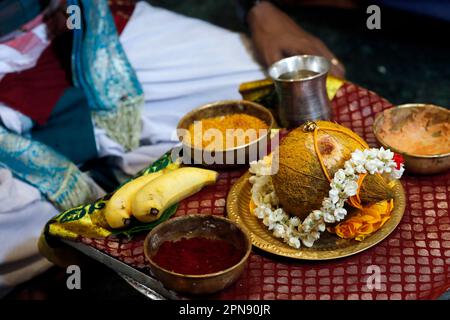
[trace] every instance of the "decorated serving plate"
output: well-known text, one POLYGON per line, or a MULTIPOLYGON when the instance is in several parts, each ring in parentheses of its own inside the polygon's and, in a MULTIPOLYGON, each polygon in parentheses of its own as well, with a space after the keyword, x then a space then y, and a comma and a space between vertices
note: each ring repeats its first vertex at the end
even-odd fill
POLYGON ((326 232, 323 233, 318 241, 310 248, 303 246, 298 249, 292 247, 285 243, 280 239, 275 237, 259 219, 250 211, 251 191, 251 185, 249 181, 251 174, 247 171, 232 187, 228 195, 227 204, 227 211, 228 217, 243 227, 248 231, 253 245, 262 250, 276 255, 303 260, 325 260, 341 258, 361 252, 381 242, 393 232, 400 222, 404 214, 406 201, 405 192, 399 180, 392 180, 391 185, 394 195, 394 208, 392 211, 391 218, 378 230, 368 237, 361 241, 349 239, 341 239, 337 235, 326 232))

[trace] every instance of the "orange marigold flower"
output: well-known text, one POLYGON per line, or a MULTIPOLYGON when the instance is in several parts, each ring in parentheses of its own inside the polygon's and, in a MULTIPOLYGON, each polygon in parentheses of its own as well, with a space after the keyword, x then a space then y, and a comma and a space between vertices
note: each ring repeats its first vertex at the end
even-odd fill
POLYGON ((392 198, 390 201, 386 200, 364 207, 353 216, 340 223, 333 228, 329 228, 330 232, 334 232, 340 237, 346 239, 354 239, 358 241, 362 241, 368 236, 374 233, 386 223, 390 219, 394 204, 392 198))

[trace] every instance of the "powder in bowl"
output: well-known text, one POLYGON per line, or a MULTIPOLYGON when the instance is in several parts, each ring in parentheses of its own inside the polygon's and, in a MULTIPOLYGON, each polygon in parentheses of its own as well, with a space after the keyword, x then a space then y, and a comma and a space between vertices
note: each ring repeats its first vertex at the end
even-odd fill
POLYGON ((238 263, 246 253, 238 249, 228 242, 224 240, 216 239, 212 239, 201 237, 195 237, 193 238, 182 238, 176 241, 164 241, 160 246, 157 252, 153 258, 153 261, 163 268, 172 272, 189 275, 199 275, 215 273, 229 268, 238 263))
POLYGON ((223 150, 247 144, 259 138, 261 131, 259 130, 267 130, 269 126, 262 120, 254 116, 242 113, 237 113, 235 114, 226 115, 215 117, 202 119, 202 120, 191 123, 188 128, 189 135, 187 140, 193 146, 210 150, 223 150))
POLYGON ((445 154, 450 153, 450 111, 445 112, 443 108, 429 108, 425 107, 419 107, 397 108, 389 109, 383 112, 383 119, 378 126, 377 133, 380 139, 387 145, 400 151, 413 155, 421 155, 428 156, 445 154))

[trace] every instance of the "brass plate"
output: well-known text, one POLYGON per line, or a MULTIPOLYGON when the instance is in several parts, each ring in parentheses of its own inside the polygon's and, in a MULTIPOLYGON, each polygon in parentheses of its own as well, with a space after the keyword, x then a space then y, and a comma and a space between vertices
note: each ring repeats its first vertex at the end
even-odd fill
POLYGON ((227 211, 228 217, 240 225, 248 231, 253 245, 262 250, 276 255, 303 260, 325 260, 341 258, 355 254, 365 250, 377 244, 386 238, 389 234, 393 232, 402 219, 405 209, 406 199, 404 190, 400 182, 396 180, 393 182, 394 198, 394 208, 390 219, 375 233, 360 242, 354 240, 342 239, 335 235, 324 231, 321 237, 311 248, 303 247, 299 249, 292 248, 280 239, 274 237, 258 218, 251 213, 249 206, 251 195, 251 185, 248 180, 251 174, 247 171, 232 187, 228 195, 227 202, 227 211))

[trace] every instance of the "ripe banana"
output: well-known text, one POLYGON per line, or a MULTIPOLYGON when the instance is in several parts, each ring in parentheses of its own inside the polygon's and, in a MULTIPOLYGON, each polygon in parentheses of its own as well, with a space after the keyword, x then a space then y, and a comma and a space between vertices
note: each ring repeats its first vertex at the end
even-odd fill
POLYGON ((142 222, 151 222, 157 220, 165 210, 174 204, 198 192, 205 186, 215 183, 219 174, 215 171, 191 167, 184 167, 167 173, 153 180, 147 184, 140 190, 136 194, 132 203, 132 215, 142 222))
POLYGON ((131 215, 131 203, 137 191, 139 190, 151 181, 161 176, 167 172, 177 169, 179 167, 179 163, 170 163, 165 169, 139 177, 127 183, 117 190, 107 203, 104 210, 105 218, 108 224, 112 228, 123 228, 129 223, 131 215))

